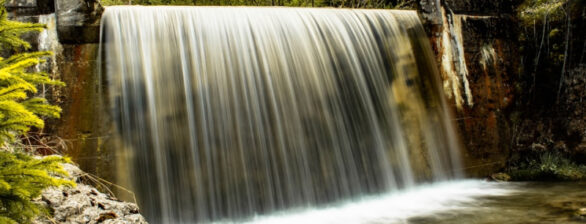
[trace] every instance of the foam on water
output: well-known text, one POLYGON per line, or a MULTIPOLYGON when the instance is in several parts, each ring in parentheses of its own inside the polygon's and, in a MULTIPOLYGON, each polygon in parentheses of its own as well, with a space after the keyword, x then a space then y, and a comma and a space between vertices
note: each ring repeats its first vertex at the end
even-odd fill
POLYGON ((308 208, 297 210, 292 210, 265 216, 258 216, 247 222, 252 223, 274 224, 323 223, 404 223, 410 218, 426 216, 454 210, 465 209, 480 197, 489 196, 503 196, 513 194, 519 191, 502 183, 487 182, 478 180, 467 180, 463 181, 444 182, 423 185, 407 190, 389 193, 378 196, 374 196, 320 208, 308 208))

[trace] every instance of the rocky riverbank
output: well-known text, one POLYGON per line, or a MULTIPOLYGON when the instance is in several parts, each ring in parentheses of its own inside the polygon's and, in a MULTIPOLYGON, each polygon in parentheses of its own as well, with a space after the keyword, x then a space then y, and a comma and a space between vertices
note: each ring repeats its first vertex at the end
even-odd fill
POLYGON ((83 177, 87 175, 76 166, 71 164, 64 164, 64 169, 69 173, 71 178, 78 184, 74 187, 51 188, 44 191, 41 197, 37 199, 38 203, 46 205, 50 209, 51 217, 40 217, 32 223, 37 224, 42 224, 67 223, 76 224, 81 223, 94 224, 98 223, 111 224, 145 224, 147 223, 143 216, 139 213, 139 208, 135 203, 123 202, 109 195, 100 192, 95 188, 89 185, 83 183, 83 177))

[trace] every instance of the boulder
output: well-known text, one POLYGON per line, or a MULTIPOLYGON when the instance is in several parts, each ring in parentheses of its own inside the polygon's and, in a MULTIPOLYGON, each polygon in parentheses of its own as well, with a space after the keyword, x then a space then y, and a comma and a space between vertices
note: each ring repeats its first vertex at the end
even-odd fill
POLYGON ((98 0, 55 0, 55 13, 57 17, 57 30, 60 42, 66 44, 99 43, 100 24, 101 16, 104 10, 98 0))
POLYGON ((37 224, 61 223, 70 224, 85 223, 92 224, 102 223, 119 224, 145 224, 147 223, 143 216, 139 214, 139 209, 137 205, 133 203, 123 202, 110 195, 102 193, 92 186, 82 183, 82 179, 86 174, 77 167, 71 164, 64 164, 64 169, 70 174, 70 178, 77 183, 77 187, 70 187, 50 188, 45 190, 37 202, 48 206, 52 211, 53 216, 50 221, 47 217, 40 217, 32 223, 37 224))
POLYGON ((496 173, 491 175, 490 174, 489 180, 499 182, 507 182, 511 180, 511 178, 508 174, 504 173, 496 173))

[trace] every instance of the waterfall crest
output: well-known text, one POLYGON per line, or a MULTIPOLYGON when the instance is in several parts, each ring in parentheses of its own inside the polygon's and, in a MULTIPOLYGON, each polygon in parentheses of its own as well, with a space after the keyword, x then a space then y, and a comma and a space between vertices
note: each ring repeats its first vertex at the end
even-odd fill
POLYGON ((144 213, 152 223, 189 223, 197 221, 236 220, 283 209, 311 206, 410 187, 425 181, 447 180, 458 176, 460 171, 459 150, 447 107, 443 99, 430 46, 416 13, 412 11, 290 8, 221 7, 150 7, 121 6, 107 8, 102 20, 102 42, 104 65, 113 112, 123 146, 119 158, 126 167, 119 167, 121 175, 130 181, 144 213))

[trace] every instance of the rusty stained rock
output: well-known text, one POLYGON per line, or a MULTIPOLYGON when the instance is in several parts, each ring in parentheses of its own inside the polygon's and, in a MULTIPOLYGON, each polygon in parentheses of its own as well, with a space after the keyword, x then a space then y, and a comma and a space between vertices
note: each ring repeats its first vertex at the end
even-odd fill
POLYGON ((112 167, 116 167, 115 163, 114 154, 116 147, 109 145, 111 134, 111 125, 107 120, 109 108, 103 102, 107 97, 101 76, 97 74, 98 70, 97 64, 98 50, 98 44, 73 45, 65 44, 62 52, 57 55, 58 79, 66 83, 66 87, 54 87, 49 100, 59 105, 63 109, 61 119, 48 121, 45 128, 45 132, 58 136, 63 139, 67 147, 64 153, 71 157, 85 171, 111 181, 114 180, 114 172, 112 167))
MULTIPOLYGON (((450 7, 446 11, 452 19, 459 19, 461 32, 456 34, 453 30, 449 31, 452 36, 461 36, 459 44, 452 41, 453 49, 458 50, 451 55, 463 55, 463 60, 459 59, 459 65, 452 65, 465 73, 471 94, 470 103, 460 103, 460 109, 456 109, 456 104, 453 99, 449 100, 453 105, 459 130, 465 149, 463 154, 466 172, 472 176, 480 177, 487 176, 500 170, 505 166, 509 155, 512 128, 509 122, 508 115, 516 99, 515 90, 515 78, 518 73, 518 48, 516 30, 516 20, 512 10, 504 10, 503 7, 507 8, 516 1, 485 1, 481 4, 477 1, 442 1, 442 3, 450 7), (467 10, 459 10, 465 14, 450 14, 457 11, 455 7, 472 7, 467 10), (465 70, 460 69, 461 64, 465 66, 465 70)), ((442 47, 446 42, 442 40, 442 27, 428 25, 432 44, 439 65, 445 64, 446 57, 442 57, 448 48, 442 47)), ((465 96, 469 93, 462 92, 461 96, 465 96)), ((422 10, 422 14, 427 14, 426 10, 422 10)), ((465 86, 461 84, 461 88, 463 91, 465 86)), ((453 57, 447 60, 454 60, 453 57)), ((426 15, 421 16, 426 19, 426 15)))

